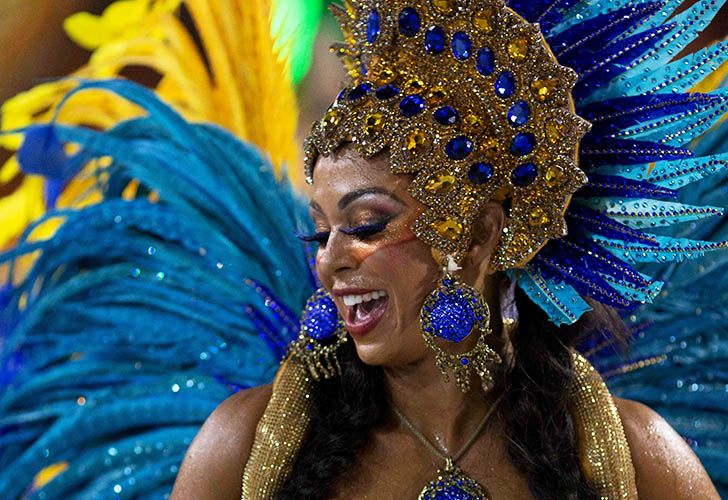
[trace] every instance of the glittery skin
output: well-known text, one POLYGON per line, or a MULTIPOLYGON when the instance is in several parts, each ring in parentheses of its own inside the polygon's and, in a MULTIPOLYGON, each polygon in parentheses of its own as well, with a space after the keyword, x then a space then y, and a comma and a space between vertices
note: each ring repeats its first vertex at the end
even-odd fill
MULTIPOLYGON (((587 360, 577 353, 573 353, 576 381, 571 393, 572 403, 572 414, 577 432, 578 449, 582 470, 588 482, 597 492, 602 499, 637 499, 637 494, 634 468, 632 464, 630 451, 616 406, 604 382, 587 360)), ((246 465, 243 477, 242 500, 272 499, 287 479, 310 426, 311 394, 313 390, 311 379, 303 365, 289 358, 283 362, 275 380, 271 399, 257 428, 251 455, 246 465)))
POLYGON ((338 98, 321 121, 315 123, 305 146, 307 178, 311 181, 314 165, 319 155, 331 155, 343 142, 352 141, 362 155, 370 157, 388 147, 392 172, 416 174, 409 191, 428 208, 414 223, 413 230, 421 240, 444 253, 461 259, 471 239, 472 223, 488 200, 512 199, 510 214, 492 265, 500 270, 524 265, 549 239, 563 236, 566 229, 563 215, 571 195, 587 181, 585 175, 576 165, 577 146, 589 125, 575 114, 570 92, 577 77, 571 69, 558 65, 538 30, 498 0, 458 3, 450 14, 436 3, 368 0, 346 2, 346 9, 333 7, 333 12, 342 25, 346 43, 335 48, 348 68, 353 85, 338 98), (452 43, 432 43, 433 28, 441 28, 452 43), (487 176, 468 175, 475 165, 486 164, 493 173, 487 176), (548 133, 558 127, 559 141, 548 141, 548 133), (376 30, 367 22, 376 11, 376 30), (547 173, 558 170, 558 183, 547 173))

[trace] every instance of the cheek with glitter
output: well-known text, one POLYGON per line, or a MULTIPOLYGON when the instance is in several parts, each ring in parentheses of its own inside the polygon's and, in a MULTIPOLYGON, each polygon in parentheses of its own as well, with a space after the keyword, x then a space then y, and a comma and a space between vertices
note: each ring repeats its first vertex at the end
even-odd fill
POLYGON ((374 254, 378 254, 384 251, 391 250, 404 244, 412 241, 416 239, 415 235, 410 233, 409 235, 404 235, 395 240, 387 239, 377 243, 378 244, 364 244, 355 246, 352 250, 354 259, 360 264, 362 263, 374 254))

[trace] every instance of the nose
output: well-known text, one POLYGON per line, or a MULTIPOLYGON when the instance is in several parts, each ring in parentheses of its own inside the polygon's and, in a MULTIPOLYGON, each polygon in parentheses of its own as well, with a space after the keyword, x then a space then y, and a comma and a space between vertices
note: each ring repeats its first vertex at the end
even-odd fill
POLYGON ((351 245, 352 238, 336 229, 332 229, 326 244, 320 246, 317 255, 317 271, 324 286, 330 289, 333 283, 333 278, 337 275, 349 270, 355 269, 358 265, 358 260, 354 257, 351 245))

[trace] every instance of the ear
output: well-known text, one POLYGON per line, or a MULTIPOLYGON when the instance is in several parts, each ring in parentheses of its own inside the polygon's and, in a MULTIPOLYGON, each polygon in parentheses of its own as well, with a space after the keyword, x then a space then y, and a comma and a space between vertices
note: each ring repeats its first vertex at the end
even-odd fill
POLYGON ((477 275, 484 272, 489 272, 489 264, 496 248, 500 240, 505 221, 505 214, 502 205, 493 200, 485 205, 478 218, 474 221, 471 245, 466 256, 465 266, 478 271, 477 275))

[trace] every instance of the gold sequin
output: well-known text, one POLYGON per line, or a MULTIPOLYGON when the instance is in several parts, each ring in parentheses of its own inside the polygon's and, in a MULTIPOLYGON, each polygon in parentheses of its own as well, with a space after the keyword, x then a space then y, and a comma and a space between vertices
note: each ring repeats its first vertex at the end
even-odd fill
POLYGON ((421 79, 415 78, 411 78, 413 79, 408 80, 405 85, 405 89, 408 94, 418 94, 422 92, 425 88, 425 83, 421 79))
POLYGON ((417 154, 422 151, 428 148, 429 142, 426 135, 419 129, 415 129, 407 135, 406 140, 406 147, 410 154, 417 154))
POLYGON ((547 102, 551 97, 559 84, 558 80, 554 79, 537 79, 532 82, 531 87, 532 93, 539 101, 543 102, 547 102))
POLYGON ((458 238, 462 234, 463 228, 462 224, 453 218, 448 217, 448 218, 438 220, 432 223, 433 228, 442 238, 453 240, 458 238))
POLYGON ((323 118, 323 122, 325 127, 333 127, 339 124, 339 114, 337 110, 333 109, 327 111, 323 118))
POLYGON ((483 133, 484 127, 483 121, 475 114, 467 114, 463 119, 463 131, 467 134, 471 136, 477 136, 483 133))
POLYGON ((449 96, 447 92, 442 86, 437 86, 432 88, 428 94, 428 100, 430 104, 437 105, 442 104, 446 102, 449 96))
POLYGON ((473 15, 472 22, 474 26, 480 31, 484 33, 489 33, 493 30, 494 10, 491 6, 478 11, 473 15))
POLYGON ((441 194, 449 192, 454 188, 456 183, 456 179, 453 175, 446 173, 440 173, 435 177, 430 180, 425 187, 426 190, 432 193, 436 193, 441 194))
POLYGON ((528 54, 528 39, 523 37, 519 37, 509 42, 507 48, 508 53, 512 60, 516 62, 523 62, 526 58, 528 54))
POLYGON ((384 120, 382 114, 378 113, 370 114, 366 119, 366 123, 365 130, 367 134, 373 134, 381 131, 384 125, 384 120))
POLYGON ((535 227, 544 225, 548 223, 549 219, 544 210, 539 207, 535 208, 537 209, 532 210, 529 216, 529 224, 535 227))
POLYGON ((454 8, 454 0, 432 0, 432 3, 435 8, 435 10, 442 14, 451 14, 454 8))

